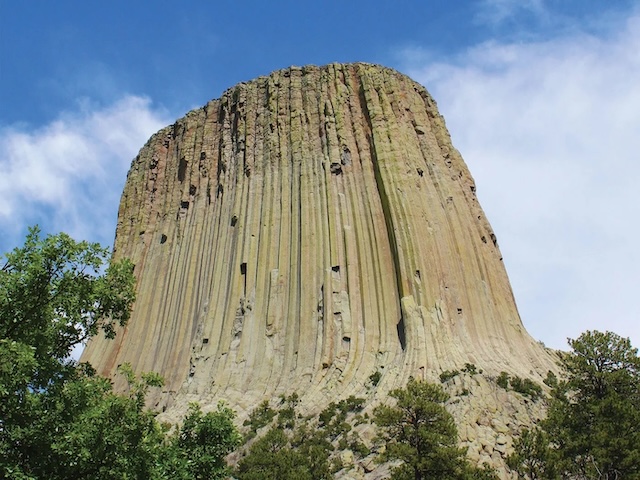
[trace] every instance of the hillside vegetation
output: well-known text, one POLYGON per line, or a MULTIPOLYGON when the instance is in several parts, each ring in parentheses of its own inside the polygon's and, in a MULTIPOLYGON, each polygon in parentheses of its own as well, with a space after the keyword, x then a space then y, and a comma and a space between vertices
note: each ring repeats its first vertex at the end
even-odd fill
MULTIPOLYGON (((107 250, 94 243, 76 242, 64 234, 42 238, 36 227, 30 231, 24 245, 5 255, 0 271, 0 477, 16 479, 213 479, 233 477, 239 480, 264 479, 330 479, 356 461, 388 464, 391 479, 496 479, 495 472, 469 464, 459 446, 456 425, 444 406, 449 396, 441 386, 411 379, 405 388, 392 390, 389 403, 377 406, 370 415, 362 410, 366 399, 351 397, 330 405, 317 416, 303 418, 296 410, 297 394, 262 402, 238 430, 232 406, 221 404, 205 414, 198 404, 192 404, 180 427, 161 424, 145 406, 146 392, 162 385, 163 379, 151 372, 136 376, 127 363, 118 368, 130 387, 125 394, 114 393, 110 381, 97 375, 88 364, 79 364, 69 357, 73 348, 99 333, 113 339, 117 327, 126 325, 135 298, 133 265, 127 261, 111 262, 107 250), (236 466, 229 466, 227 456, 235 450, 236 466), (373 429, 376 433, 363 439, 361 432, 373 429)), ((549 373, 543 387, 530 380, 503 374, 496 379, 496 385, 548 403, 548 417, 533 429, 522 431, 507 464, 523 479, 640 479, 640 358, 629 340, 610 332, 589 331, 569 343, 572 351, 562 354, 562 377, 549 373)), ((469 375, 481 374, 469 363, 459 370, 443 372, 440 378, 443 384, 462 372, 469 375)), ((373 374, 369 380, 374 387, 380 377, 373 374)))

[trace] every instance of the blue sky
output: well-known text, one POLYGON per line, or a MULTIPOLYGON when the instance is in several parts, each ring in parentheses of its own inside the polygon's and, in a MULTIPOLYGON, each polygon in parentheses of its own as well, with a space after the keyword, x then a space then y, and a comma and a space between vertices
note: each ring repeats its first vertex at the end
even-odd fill
POLYGON ((639 236, 640 201, 637 194, 640 167, 640 0, 428 0, 299 2, 281 1, 104 2, 0 0, 0 252, 20 244, 28 226, 38 222, 46 232, 64 231, 108 245, 112 243, 119 197, 130 161, 151 134, 235 84, 289 65, 358 61, 376 62, 398 69, 424 84, 438 102, 454 140, 475 177, 481 202, 497 234, 525 326, 534 337, 555 348, 565 348, 567 336, 574 338, 587 329, 614 330, 640 345, 640 257, 635 245, 639 236))

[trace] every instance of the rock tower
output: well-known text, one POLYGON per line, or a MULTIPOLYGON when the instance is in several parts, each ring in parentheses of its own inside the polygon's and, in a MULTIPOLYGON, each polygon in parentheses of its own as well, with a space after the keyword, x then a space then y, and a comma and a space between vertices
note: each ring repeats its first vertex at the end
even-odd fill
MULTIPOLYGON (((129 361, 137 371, 159 371, 167 385, 154 401, 170 410, 194 399, 206 403, 224 399, 241 412, 252 409, 263 399, 298 391, 302 406, 311 412, 345 396, 371 394, 370 375, 380 373, 374 396, 382 399, 390 389, 404 385, 410 376, 437 381, 439 373, 471 363, 490 377, 502 371, 539 381, 554 364, 552 356, 528 335, 521 323, 495 235, 476 198, 476 186, 458 151, 452 145, 444 122, 426 88, 392 69, 359 63, 288 68, 237 86, 152 136, 131 165, 119 210, 115 247, 116 256, 133 260, 138 281, 138 294, 131 320, 115 340, 93 339, 82 356, 103 374, 112 375, 118 364, 129 361)), ((486 384, 481 390, 476 410, 482 411, 493 391, 486 384)))

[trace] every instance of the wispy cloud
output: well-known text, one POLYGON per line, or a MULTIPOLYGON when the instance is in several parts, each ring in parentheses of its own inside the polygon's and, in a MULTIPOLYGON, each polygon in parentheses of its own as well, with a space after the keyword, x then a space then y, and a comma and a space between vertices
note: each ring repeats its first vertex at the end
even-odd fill
POLYGON ((588 328, 611 329, 640 344, 640 325, 637 316, 640 311, 639 281, 640 257, 636 244, 640 233, 640 203, 638 197, 640 134, 640 15, 619 18, 606 35, 596 36, 578 33, 551 41, 512 44, 496 42, 481 44, 449 62, 430 63, 422 52, 406 52, 404 71, 427 86, 436 99, 452 133, 454 144, 460 149, 476 179, 481 201, 498 235, 525 325, 534 336, 557 348, 566 347, 565 337, 575 337, 588 328))
POLYGON ((107 107, 97 107, 86 101, 80 103, 75 111, 63 113, 50 124, 33 129, 25 126, 0 127, 0 221, 3 225, 3 235, 0 244, 3 252, 14 247, 29 225, 39 223, 45 230, 64 231, 79 238, 96 240, 108 244, 112 241, 119 198, 130 161, 149 136, 168 122, 164 110, 153 107, 148 99, 135 96, 126 96, 107 107))
POLYGON ((511 20, 523 14, 532 15, 541 18, 547 17, 547 11, 544 4, 544 0, 483 0, 479 2, 478 9, 476 16, 476 21, 496 26, 508 20, 511 20))

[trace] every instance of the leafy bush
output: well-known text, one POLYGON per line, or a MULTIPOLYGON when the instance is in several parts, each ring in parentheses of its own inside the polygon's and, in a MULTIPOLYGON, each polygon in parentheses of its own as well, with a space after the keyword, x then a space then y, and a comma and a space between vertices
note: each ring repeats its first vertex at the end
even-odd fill
POLYGON ((296 441, 292 442, 291 434, 278 427, 271 429, 254 443, 245 457, 241 459, 232 476, 239 480, 329 480, 331 476, 329 460, 330 445, 315 438, 305 440, 305 435, 299 433, 296 441))
POLYGON ((441 382, 444 383, 455 377, 460 374, 460 371, 456 370, 446 370, 441 373, 439 377, 441 382))
POLYGON ((517 376, 515 376, 510 379, 511 388, 515 391, 524 395, 528 396, 534 400, 539 399, 542 395, 542 387, 531 380, 527 378, 523 379, 517 376))
POLYGON ((345 400, 341 400, 338 404, 338 408, 344 413, 356 412, 361 411, 365 402, 365 398, 356 397, 352 395, 345 400))
POLYGON ((331 440, 335 439, 339 436, 347 433, 352 427, 346 420, 349 413, 358 412, 362 410, 365 400, 354 396, 351 396, 337 403, 332 402, 319 414, 318 421, 318 426, 323 429, 331 440))
POLYGON ((517 376, 510 377, 507 373, 502 371, 496 380, 496 383, 502 388, 506 390, 510 389, 524 395, 528 396, 534 400, 536 400, 542 396, 542 387, 531 380, 527 378, 523 379, 521 377, 517 376))
POLYGON ((277 414, 277 411, 270 407, 269 401, 265 400, 255 409, 251 412, 248 419, 243 422, 243 425, 250 427, 248 432, 245 436, 245 441, 247 441, 254 437, 257 431, 272 422, 277 414))
POLYGON ((295 427, 296 417, 295 408, 299 402, 299 398, 298 394, 294 392, 294 393, 288 396, 289 397, 282 396, 280 404, 282 405, 277 414, 277 423, 280 428, 292 429, 295 427))
POLYGON ((551 371, 549 370, 546 377, 543 381, 543 383, 551 388, 554 388, 558 386, 558 379, 556 375, 551 371))
POLYGON ((478 373, 479 373, 475 365, 470 363, 465 363, 465 365, 462 369, 462 371, 469 374, 473 376, 474 375, 478 373))
POLYGON ((510 377, 509 376, 506 372, 502 371, 496 380, 497 385, 506 390, 508 390, 510 377))
POLYGON ((230 471, 224 458, 239 446, 241 438, 233 423, 234 412, 223 404, 219 403, 216 410, 205 414, 198 404, 192 403, 179 431, 161 451, 159 464, 163 467, 160 473, 159 478, 209 480, 228 478, 230 471))

